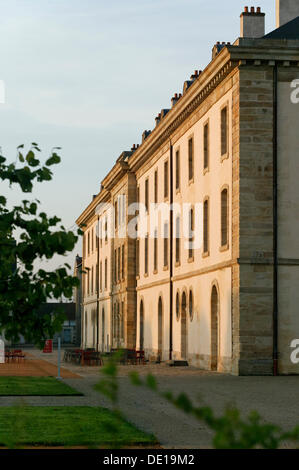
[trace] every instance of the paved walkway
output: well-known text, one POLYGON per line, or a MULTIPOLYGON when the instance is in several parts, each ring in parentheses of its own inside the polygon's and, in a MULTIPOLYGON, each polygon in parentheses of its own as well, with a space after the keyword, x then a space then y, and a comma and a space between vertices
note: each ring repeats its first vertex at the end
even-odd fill
MULTIPOLYGON (((299 424, 299 377, 238 377, 206 372, 193 368, 171 368, 164 365, 148 365, 144 366, 119 366, 119 386, 120 390, 119 403, 121 409, 127 418, 143 431, 154 433, 162 446, 168 448, 211 448, 212 433, 203 424, 184 414, 147 389, 132 386, 127 376, 129 371, 136 370, 143 376, 149 372, 153 373, 157 378, 161 392, 171 390, 176 394, 184 391, 195 401, 201 399, 200 403, 204 403, 212 406, 216 413, 222 413, 228 404, 236 405, 245 417, 252 410, 257 410, 265 420, 277 424, 287 431, 299 424)), ((84 367, 66 364, 69 371, 77 374, 78 378, 65 378, 65 382, 84 393, 85 397, 26 397, 25 402, 30 405, 49 406, 77 406, 81 405, 110 407, 110 402, 92 388, 98 382, 100 375, 100 367, 84 367)), ((57 359, 57 352, 47 356, 37 351, 30 351, 38 359, 46 356, 46 360, 54 365, 57 359)), ((0 398, 0 406, 8 406, 15 403, 17 399, 10 397, 0 398)))

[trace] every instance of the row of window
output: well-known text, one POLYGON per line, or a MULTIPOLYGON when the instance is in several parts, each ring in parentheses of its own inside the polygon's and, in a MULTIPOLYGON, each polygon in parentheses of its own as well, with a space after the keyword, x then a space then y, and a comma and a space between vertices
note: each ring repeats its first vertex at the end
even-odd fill
MULTIPOLYGON (((98 264, 87 269, 87 276, 83 279, 85 279, 85 288, 84 290, 87 295, 91 295, 97 293, 98 281, 98 264)), ((100 291, 107 290, 108 286, 108 259, 106 258, 104 262, 104 276, 103 275, 103 263, 100 261, 99 283, 99 287, 100 291)))
POLYGON ((124 339, 124 302, 117 302, 119 301, 115 302, 113 307, 112 322, 112 332, 113 338, 119 341, 124 339))
MULTIPOLYGON (((113 262, 114 270, 114 279, 113 277, 115 283, 120 282, 125 279, 125 245, 123 245, 114 250, 114 264, 113 262)), ((86 283, 87 283, 85 291, 88 295, 92 294, 97 293, 98 280, 97 276, 98 276, 97 272, 98 264, 87 269, 87 278, 86 283)), ((99 281, 99 289, 101 293, 103 290, 103 276, 104 278, 104 290, 108 290, 107 289, 108 261, 106 257, 104 264, 104 277, 103 274, 103 263, 100 261, 99 281)))
POLYGON ((114 251, 114 281, 115 283, 119 282, 124 279, 125 275, 125 248, 124 243, 120 248, 120 246, 116 249, 114 251))
MULTIPOLYGON (((228 153, 228 106, 226 106, 221 109, 221 158, 224 158, 228 153)), ((209 168, 210 142, 209 119, 203 126, 203 169, 205 173, 209 168)), ((191 182, 194 180, 194 137, 190 137, 188 141, 188 181, 191 182)), ((180 173, 181 163, 180 151, 178 148, 175 152, 175 187, 176 191, 180 190, 181 183, 180 179, 181 171, 180 173)), ((168 159, 164 163, 164 198, 167 199, 169 195, 169 168, 168 159)), ((155 170, 154 177, 154 202, 158 204, 158 170, 155 170)), ((149 206, 149 181, 148 177, 145 181, 145 207, 148 212, 149 206)))
MULTIPOLYGON (((228 248, 229 232, 229 223, 228 225, 229 213, 228 188, 225 187, 221 192, 221 232, 220 236, 221 240, 221 250, 228 248)), ((210 247, 210 202, 208 197, 204 199, 203 208, 203 256, 208 256, 210 247)), ((175 264, 179 266, 181 259, 181 218, 177 216, 175 224, 175 264)), ((194 261, 194 249, 193 245, 194 237, 194 210, 192 207, 189 212, 189 237, 188 260, 189 262, 194 261)), ((168 223, 164 223, 164 230, 163 263, 164 270, 168 268, 169 256, 169 246, 168 223)), ((144 243, 144 274, 149 275, 149 236, 146 235, 144 243)), ((154 251, 153 255, 154 267, 154 274, 156 274, 158 270, 158 233, 155 229, 154 236, 154 251)), ((140 274, 140 240, 137 238, 136 245, 136 271, 138 277, 140 274)))

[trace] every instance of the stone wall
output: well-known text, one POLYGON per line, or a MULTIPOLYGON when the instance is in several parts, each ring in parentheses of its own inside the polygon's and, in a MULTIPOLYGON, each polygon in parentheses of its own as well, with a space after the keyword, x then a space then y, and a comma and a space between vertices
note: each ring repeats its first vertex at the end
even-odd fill
POLYGON ((273 371, 273 262, 273 94, 273 67, 259 63, 255 65, 240 65, 238 79, 235 85, 233 111, 234 116, 233 157, 233 255, 239 261, 233 268, 232 306, 233 326, 233 373, 243 375, 259 374, 270 375, 273 371))

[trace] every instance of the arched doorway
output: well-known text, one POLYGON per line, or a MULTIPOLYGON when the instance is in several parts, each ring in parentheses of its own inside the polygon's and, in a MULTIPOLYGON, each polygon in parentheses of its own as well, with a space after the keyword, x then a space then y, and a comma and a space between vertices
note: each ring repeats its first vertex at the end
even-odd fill
POLYGON ((217 371, 218 369, 219 343, 219 299, 218 290, 215 284, 212 288, 211 299, 211 370, 217 371))
POLYGON ((158 360, 162 361, 163 349, 163 308, 162 299, 163 298, 159 297, 158 306, 158 360))
POLYGON ((181 359, 186 360, 187 360, 187 307, 186 294, 184 291, 182 295, 181 306, 181 359))
POLYGON ((143 351, 144 349, 144 311, 143 300, 141 300, 140 305, 140 350, 143 351))
POLYGON ((105 312, 103 307, 102 309, 102 350, 104 353, 105 349, 105 312))

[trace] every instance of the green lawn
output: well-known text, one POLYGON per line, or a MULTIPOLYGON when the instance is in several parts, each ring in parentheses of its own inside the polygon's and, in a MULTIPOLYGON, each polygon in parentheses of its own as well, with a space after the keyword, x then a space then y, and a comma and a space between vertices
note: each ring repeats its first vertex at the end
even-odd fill
POLYGON ((83 395, 63 382, 58 380, 53 377, 0 377, 0 396, 69 396, 73 395, 78 396, 83 395))
POLYGON ((18 406, 14 407, 0 407, 0 446, 19 447, 26 445, 41 446, 88 446, 92 447, 101 446, 152 445, 156 443, 155 438, 140 431, 132 425, 106 409, 95 407, 59 407, 18 406))

